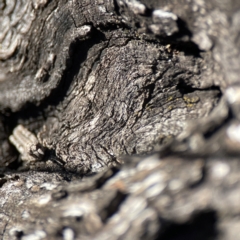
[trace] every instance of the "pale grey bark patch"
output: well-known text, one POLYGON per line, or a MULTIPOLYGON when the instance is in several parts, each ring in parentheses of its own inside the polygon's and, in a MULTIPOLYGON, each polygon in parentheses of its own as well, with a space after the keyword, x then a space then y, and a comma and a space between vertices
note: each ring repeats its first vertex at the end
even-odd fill
POLYGON ((13 131, 13 134, 9 136, 9 141, 14 145, 21 155, 21 159, 28 162, 37 161, 42 159, 44 155, 44 149, 39 143, 35 135, 30 132, 24 127, 22 125, 18 125, 13 131))

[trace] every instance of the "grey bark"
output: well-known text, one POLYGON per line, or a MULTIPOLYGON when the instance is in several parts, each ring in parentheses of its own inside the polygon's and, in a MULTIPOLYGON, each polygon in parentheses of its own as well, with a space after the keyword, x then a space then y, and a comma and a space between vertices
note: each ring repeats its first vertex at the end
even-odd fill
POLYGON ((236 1, 153 1, 120 0, 70 1, 29 0, 21 1, 0 1, 0 131, 1 194, 0 233, 3 239, 204 239, 237 239, 239 235, 239 170, 240 135, 239 114, 240 99, 239 76, 239 60, 240 4, 236 1), (20 124, 37 136, 38 145, 45 150, 44 156, 34 161, 27 160, 29 143, 24 137, 20 145, 24 151, 19 153, 9 140, 14 128, 20 124))

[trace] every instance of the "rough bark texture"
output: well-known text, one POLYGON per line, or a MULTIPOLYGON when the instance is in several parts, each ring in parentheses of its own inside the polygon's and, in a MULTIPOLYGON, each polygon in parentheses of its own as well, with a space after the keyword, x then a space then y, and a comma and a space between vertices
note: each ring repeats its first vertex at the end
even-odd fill
POLYGON ((159 0, 103 0, 71 1, 31 0, 23 1, 5 0, 0 3, 0 162, 1 169, 0 182, 0 234, 3 239, 121 239, 240 239, 239 203, 240 167, 239 163, 240 145, 240 89, 239 84, 240 64, 240 5, 239 1, 159 0), (38 151, 41 145, 44 155, 38 151), (25 128, 37 136, 31 135, 25 128), (15 128, 20 125, 25 127, 15 128))

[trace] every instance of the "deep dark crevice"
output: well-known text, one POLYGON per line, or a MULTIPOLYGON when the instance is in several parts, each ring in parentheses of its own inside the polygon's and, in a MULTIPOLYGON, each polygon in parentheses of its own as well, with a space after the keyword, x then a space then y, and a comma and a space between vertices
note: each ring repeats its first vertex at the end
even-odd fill
POLYGON ((192 34, 187 25, 185 21, 179 18, 178 17, 177 24, 179 31, 175 33, 170 36, 160 36, 156 35, 155 37, 164 42, 166 42, 166 44, 170 44, 173 46, 175 45, 176 50, 183 51, 187 54, 185 55, 193 55, 196 57, 200 57, 200 52, 202 52, 203 51, 199 49, 198 45, 193 42, 190 40, 192 35, 192 34), (187 36, 187 40, 186 42, 186 38, 187 36))
POLYGON ((202 212, 195 214, 195 216, 189 221, 187 223, 181 224, 166 221, 162 221, 163 224, 162 229, 166 230, 155 239, 158 240, 211 240, 217 239, 217 215, 215 211, 211 210, 208 211, 202 212))
POLYGON ((59 85, 56 89, 54 89, 51 95, 44 101, 45 109, 49 104, 55 106, 59 104, 63 99, 65 97, 68 90, 74 78, 78 73, 80 68, 81 63, 85 61, 89 49, 96 44, 100 43, 102 41, 106 40, 104 34, 96 29, 94 28, 93 27, 92 37, 89 39, 85 41, 77 41, 70 46, 69 52, 72 52, 72 56, 70 56, 69 62, 70 66, 64 71, 62 79, 59 85))
POLYGON ((0 189, 7 181, 7 179, 3 178, 1 178, 0 181, 0 189))
POLYGON ((217 90, 219 93, 217 97, 220 99, 222 95, 222 93, 219 87, 217 86, 213 86, 209 88, 193 88, 191 85, 187 84, 183 79, 181 80, 180 80, 176 87, 177 90, 182 94, 192 93, 196 91, 210 91, 217 90))
POLYGON ((170 37, 161 37, 154 35, 154 36, 150 34, 145 34, 147 35, 142 35, 142 39, 143 39, 147 42, 157 44, 163 46, 171 45, 171 49, 181 52, 185 52, 183 53, 187 56, 192 56, 196 58, 202 58, 201 54, 203 51, 198 48, 198 45, 191 41, 184 41, 176 40, 176 38, 170 37))
POLYGON ((113 23, 109 22, 107 23, 99 23, 97 26, 97 28, 103 31, 104 32, 108 32, 113 31, 120 28, 123 30, 129 30, 132 28, 130 27, 126 24, 122 22, 115 24, 117 23, 113 23))
POLYGON ((17 157, 15 157, 15 160, 10 162, 9 164, 8 162, 7 168, 13 170, 17 170, 19 168, 20 162, 19 162, 17 157))
POLYGON ((24 235, 24 232, 22 230, 16 229, 14 233, 14 236, 16 240, 21 240, 24 235))
POLYGON ((20 179, 19 175, 14 175, 9 179, 12 181, 18 181, 20 179))
POLYGON ((145 5, 146 9, 144 16, 147 17, 151 17, 153 12, 153 9, 149 8, 145 5))
POLYGON ((121 14, 120 13, 120 9, 117 3, 117 0, 115 0, 113 1, 114 7, 114 9, 116 13, 116 15, 120 16, 121 14))
POLYGON ((92 37, 84 41, 78 40, 72 43, 69 47, 69 57, 66 61, 67 68, 64 70, 62 78, 59 84, 56 88, 52 90, 51 94, 43 101, 42 101, 40 105, 36 107, 36 105, 32 103, 26 103, 24 107, 20 112, 12 113, 11 116, 16 115, 20 113, 21 118, 28 118, 32 116, 37 117, 34 115, 39 115, 39 111, 46 109, 49 105, 54 106, 58 105, 64 98, 74 78, 78 74, 80 67, 81 63, 85 61, 87 56, 88 50, 94 45, 106 40, 105 36, 102 32, 97 30, 98 29, 93 28, 92 33, 92 37))
POLYGON ((188 41, 187 42, 179 41, 176 42, 175 38, 174 36, 173 41, 170 37, 170 39, 165 39, 165 40, 169 45, 171 42, 171 47, 172 49, 176 49, 177 51, 184 52, 186 56, 192 56, 198 58, 202 58, 201 56, 201 52, 202 52, 194 42, 188 41))
POLYGON ((192 33, 189 29, 186 22, 180 18, 178 16, 177 22, 177 26, 178 24, 179 31, 176 36, 178 38, 182 37, 187 35, 188 36, 191 38, 192 37, 192 33))
POLYGON ((109 218, 118 212, 121 205, 124 202, 128 195, 123 193, 124 192, 117 191, 116 195, 115 195, 114 199, 111 200, 111 202, 109 202, 108 206, 102 210, 99 214, 104 224, 105 223, 106 223, 109 218))
POLYGON ((49 160, 56 164, 56 166, 57 166, 61 169, 63 170, 61 171, 66 171, 64 167, 65 163, 65 162, 58 158, 56 155, 55 151, 53 150, 46 149, 44 155, 44 159, 43 157, 42 161, 46 161, 49 160))

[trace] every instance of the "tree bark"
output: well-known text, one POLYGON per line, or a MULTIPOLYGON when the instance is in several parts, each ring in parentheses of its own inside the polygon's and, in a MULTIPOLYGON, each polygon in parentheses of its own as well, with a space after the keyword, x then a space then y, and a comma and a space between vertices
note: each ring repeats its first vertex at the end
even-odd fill
POLYGON ((0 3, 0 154, 1 177, 0 182, 0 203, 2 211, 0 215, 0 233, 3 239, 207 239, 238 239, 240 222, 236 217, 240 213, 238 192, 240 181, 239 172, 240 134, 239 115, 240 97, 239 76, 240 72, 239 61, 240 4, 236 1, 180 1, 110 0, 64 1, 36 0, 20 1, 14 0, 0 3))

